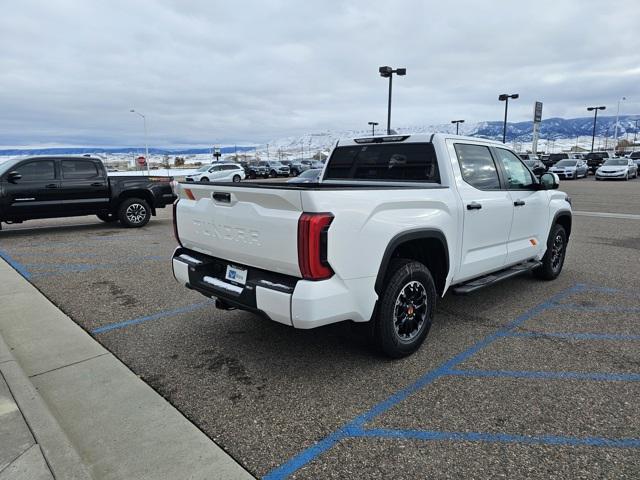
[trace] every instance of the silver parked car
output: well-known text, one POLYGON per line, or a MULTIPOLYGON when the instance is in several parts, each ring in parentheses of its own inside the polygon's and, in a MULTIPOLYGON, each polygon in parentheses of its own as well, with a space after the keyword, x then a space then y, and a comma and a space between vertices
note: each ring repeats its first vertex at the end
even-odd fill
POLYGON ((574 179, 588 176, 588 166, 585 161, 576 159, 566 159, 559 161, 548 169, 549 172, 557 174, 559 178, 574 179))
POLYGON ((620 179, 627 180, 638 177, 638 167, 634 160, 622 157, 624 158, 615 158, 607 159, 596 171, 596 180, 609 179, 620 179))

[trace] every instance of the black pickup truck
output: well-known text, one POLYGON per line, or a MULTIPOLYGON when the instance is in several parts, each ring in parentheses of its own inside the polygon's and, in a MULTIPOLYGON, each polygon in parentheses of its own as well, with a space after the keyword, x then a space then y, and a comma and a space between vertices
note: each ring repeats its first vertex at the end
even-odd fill
POLYGON ((119 220, 124 227, 141 227, 147 224, 151 216, 156 214, 156 209, 172 204, 176 198, 171 187, 172 177, 137 176, 109 176, 101 160, 87 157, 35 157, 24 159, 0 161, 0 229, 2 223, 18 223, 32 219, 79 216, 94 214, 105 223, 119 220))

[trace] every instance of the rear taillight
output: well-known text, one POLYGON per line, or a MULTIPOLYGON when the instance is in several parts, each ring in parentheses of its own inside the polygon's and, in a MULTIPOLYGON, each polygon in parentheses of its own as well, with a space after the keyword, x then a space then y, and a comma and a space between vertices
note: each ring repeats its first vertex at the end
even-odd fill
POLYGON ((177 206, 179 202, 179 199, 173 203, 173 229, 174 235, 176 240, 180 246, 181 247, 183 246, 181 242, 178 234, 177 221, 177 206))
POLYGON ((304 213, 299 217, 298 228, 298 250, 299 268, 304 279, 313 280, 320 280, 330 278, 334 273, 327 260, 327 253, 328 233, 329 227, 334 217, 331 213, 304 213))

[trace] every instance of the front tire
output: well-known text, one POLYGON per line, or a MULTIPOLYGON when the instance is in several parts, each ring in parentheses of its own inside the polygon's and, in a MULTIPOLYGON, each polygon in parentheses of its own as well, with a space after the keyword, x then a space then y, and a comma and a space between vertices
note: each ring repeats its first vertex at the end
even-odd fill
POLYGON ((199 180, 202 182, 209 182, 209 178, 207 177, 203 177, 199 180))
POLYGON ((129 228, 141 228, 149 222, 151 215, 151 210, 148 203, 145 200, 137 198, 130 198, 124 200, 120 205, 118 211, 118 218, 123 226, 129 228))
POLYGON ((375 335, 376 343, 385 355, 392 358, 400 358, 410 355, 420 347, 427 335, 431 326, 436 299, 436 291, 434 282, 429 270, 422 263, 406 259, 394 259, 389 266, 384 285, 384 289, 381 294, 375 317, 375 335))
POLYGON ((547 244, 547 250, 542 260, 542 265, 534 270, 534 274, 539 278, 545 280, 553 280, 558 277, 562 270, 566 254, 567 242, 567 236, 563 225, 555 224, 552 228, 547 244))
POLYGON ((238 175, 234 175, 232 179, 233 182, 236 183, 240 182, 241 181, 241 177, 238 175))

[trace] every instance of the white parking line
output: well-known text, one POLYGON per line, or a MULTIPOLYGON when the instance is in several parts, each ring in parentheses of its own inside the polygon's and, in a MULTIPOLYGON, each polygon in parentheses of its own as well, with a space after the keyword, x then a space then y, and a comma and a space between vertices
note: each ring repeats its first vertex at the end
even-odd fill
POLYGON ((640 220, 640 215, 630 214, 615 213, 603 212, 595 212, 577 211, 573 211, 573 215, 589 216, 593 217, 612 218, 625 219, 640 220))

